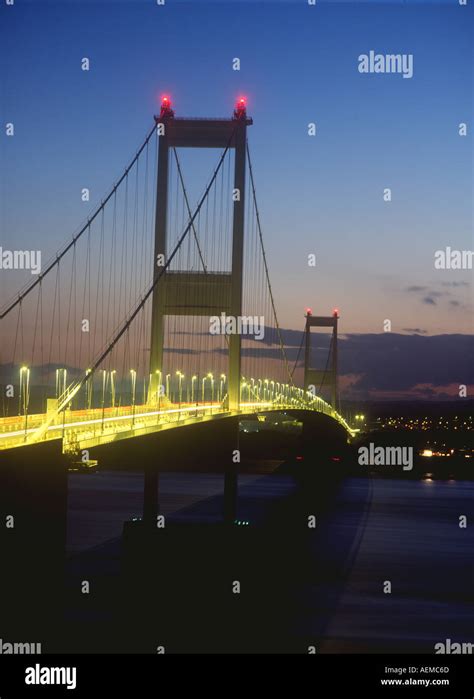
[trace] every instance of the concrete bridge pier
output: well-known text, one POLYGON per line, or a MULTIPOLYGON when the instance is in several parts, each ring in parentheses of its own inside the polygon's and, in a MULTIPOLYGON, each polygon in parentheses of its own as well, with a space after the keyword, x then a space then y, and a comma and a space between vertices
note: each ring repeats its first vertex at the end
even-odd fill
POLYGON ((177 429, 166 429, 153 433, 90 448, 91 458, 98 460, 102 469, 120 469, 141 471, 144 475, 143 506, 143 520, 147 525, 156 526, 156 519, 160 512, 159 495, 159 478, 161 472, 221 473, 224 478, 224 521, 234 522, 237 508, 239 458, 239 418, 235 416, 185 425, 177 429))
POLYGON ((42 652, 50 652, 62 618, 65 587, 65 563, 67 520, 67 463, 62 453, 62 441, 58 440, 2 451, 0 457, 0 541, 1 561, 0 584, 0 638, 5 642, 42 643, 42 652))
MULTIPOLYGON (((159 500, 159 471, 156 464, 149 464, 145 469, 144 476, 143 520, 147 526, 155 526, 157 517, 160 513, 159 500)), ((238 484, 238 471, 229 469, 224 474, 224 508, 223 515, 225 524, 232 524, 235 520, 237 516, 238 484)))

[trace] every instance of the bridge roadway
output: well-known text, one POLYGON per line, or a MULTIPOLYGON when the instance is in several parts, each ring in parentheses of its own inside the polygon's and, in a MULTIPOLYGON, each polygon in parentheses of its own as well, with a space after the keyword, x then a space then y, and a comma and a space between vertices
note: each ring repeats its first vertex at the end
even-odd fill
MULTIPOLYGON (((278 411, 297 407, 295 403, 270 401, 242 402, 240 409, 231 411, 220 402, 188 403, 174 404, 164 399, 159 407, 148 404, 77 410, 67 409, 56 415, 41 436, 41 441, 62 439, 64 453, 74 453, 80 450, 165 429, 239 415, 253 414, 260 411, 278 411)), ((0 450, 30 445, 35 442, 35 436, 48 419, 46 412, 24 416, 13 416, 0 419, 0 450)), ((321 399, 315 398, 313 406, 308 405, 308 409, 327 414, 342 424, 351 435, 352 431, 343 418, 330 406, 321 399)))

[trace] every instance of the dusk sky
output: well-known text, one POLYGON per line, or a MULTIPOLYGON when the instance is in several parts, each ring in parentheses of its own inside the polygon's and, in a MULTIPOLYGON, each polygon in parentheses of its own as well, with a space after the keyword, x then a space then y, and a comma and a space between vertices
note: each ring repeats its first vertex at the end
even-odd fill
MULTIPOLYGON (((314 8, 302 0, 291 2, 183 2, 167 0, 163 7, 153 2, 18 2, 0 7, 0 38, 11 68, 1 76, 1 121, 14 123, 15 137, 2 137, 1 242, 4 248, 41 249, 45 261, 69 238, 118 177, 151 126, 163 93, 170 94, 177 116, 231 116, 236 96, 246 95, 253 123, 248 132, 267 253, 281 325, 287 329, 302 330, 306 305, 322 315, 340 308, 342 333, 382 333, 384 319, 391 319, 393 332, 428 335, 473 333, 472 270, 435 270, 435 250, 473 250, 472 149, 473 5, 460 6, 457 0, 441 2, 346 3, 318 0, 314 8), (358 56, 372 51, 383 54, 413 54, 413 77, 406 79, 400 74, 361 74, 358 69, 358 56), (91 189, 91 203, 81 202, 81 188, 91 189), (81 58, 90 58, 90 71, 81 70, 81 58), (467 136, 458 135, 461 122, 469 124, 467 136), (241 71, 231 69, 234 57, 241 58, 241 71), (316 136, 308 136, 308 123, 316 122, 316 136), (392 202, 383 201, 384 188, 391 188, 392 202), (310 253, 316 254, 316 267, 307 266, 310 253)), ((30 279, 29 273, 0 274, 2 301, 30 279)), ((190 182, 200 168, 188 157, 185 172, 190 182)), ((195 200, 205 181, 189 186, 195 200)))

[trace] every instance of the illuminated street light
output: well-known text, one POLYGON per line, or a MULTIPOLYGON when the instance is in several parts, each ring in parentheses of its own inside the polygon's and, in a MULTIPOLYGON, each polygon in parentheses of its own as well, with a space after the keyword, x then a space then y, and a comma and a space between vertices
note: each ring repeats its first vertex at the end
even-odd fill
POLYGON ((184 374, 183 374, 179 371, 177 371, 176 374, 178 377, 179 386, 178 390, 179 398, 179 407, 181 407, 182 397, 182 379, 184 378, 184 374))
POLYGON ((136 378, 136 370, 132 369, 130 369, 131 378, 132 392, 132 406, 136 405, 135 404, 135 398, 136 378))
POLYGON ((135 410, 135 399, 136 377, 136 370, 132 369, 130 369, 132 388, 132 428, 134 424, 135 410))
POLYGON ((115 397, 116 393, 115 388, 115 378, 116 370, 112 370, 110 373, 111 394, 111 400, 112 408, 116 407, 115 406, 115 397))
POLYGON ((195 391, 194 386, 196 379, 197 381, 197 376, 195 375, 193 375, 191 381, 191 402, 194 403, 194 399, 195 391))
POLYGON ((104 369, 102 369, 102 395, 101 403, 102 413, 102 429, 104 428, 105 406, 105 396, 106 392, 107 376, 107 371, 104 369))
POLYGON ((86 409, 89 410, 91 409, 92 400, 93 386, 92 376, 91 375, 92 371, 91 367, 86 370, 86 378, 90 376, 92 377, 86 380, 86 386, 85 384, 86 394, 86 409))
POLYGON ((20 369, 20 383, 19 410, 20 414, 23 405, 23 412, 25 416, 25 439, 26 437, 28 416, 29 394, 29 385, 30 369, 26 366, 22 366, 20 369))
POLYGON ((104 408, 105 402, 105 392, 107 380, 107 371, 104 369, 101 370, 102 374, 102 395, 101 404, 102 408, 104 408))
POLYGON ((161 396, 161 391, 162 373, 159 369, 155 370, 155 374, 157 375, 158 379, 156 383, 156 386, 157 400, 159 400, 161 396))
POLYGON ((156 385, 157 386, 156 391, 156 400, 158 405, 158 409, 160 409, 161 403, 161 399, 162 389, 161 391, 162 383, 162 374, 161 370, 155 370, 155 374, 159 377, 158 378, 156 385))
POLYGON ((215 402, 214 401, 214 378, 212 374, 210 375, 211 383, 211 403, 215 402))
POLYGON ((218 398, 219 402, 223 399, 224 391, 224 386, 226 379, 226 378, 225 374, 221 374, 220 379, 219 390, 219 394, 218 398))

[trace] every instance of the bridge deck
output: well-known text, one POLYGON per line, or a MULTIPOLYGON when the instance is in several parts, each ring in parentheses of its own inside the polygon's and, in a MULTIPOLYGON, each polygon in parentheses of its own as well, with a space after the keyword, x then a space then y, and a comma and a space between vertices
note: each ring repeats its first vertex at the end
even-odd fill
MULTIPOLYGON (((41 437, 41 441, 62 439, 64 452, 72 452, 113 441, 134 437, 164 429, 174 428, 202 421, 254 413, 260 411, 274 411, 295 408, 295 404, 277 403, 271 401, 249 402, 242 402, 239 410, 230 411, 220 402, 172 404, 168 400, 164 406, 152 406, 148 404, 99 409, 81 410, 65 410, 56 416, 41 437)), ((33 443, 36 435, 48 418, 46 413, 23 416, 14 416, 0 419, 0 449, 20 447, 33 443)), ((325 404, 329 410, 318 410, 329 415, 348 428, 342 417, 335 411, 325 404)))

